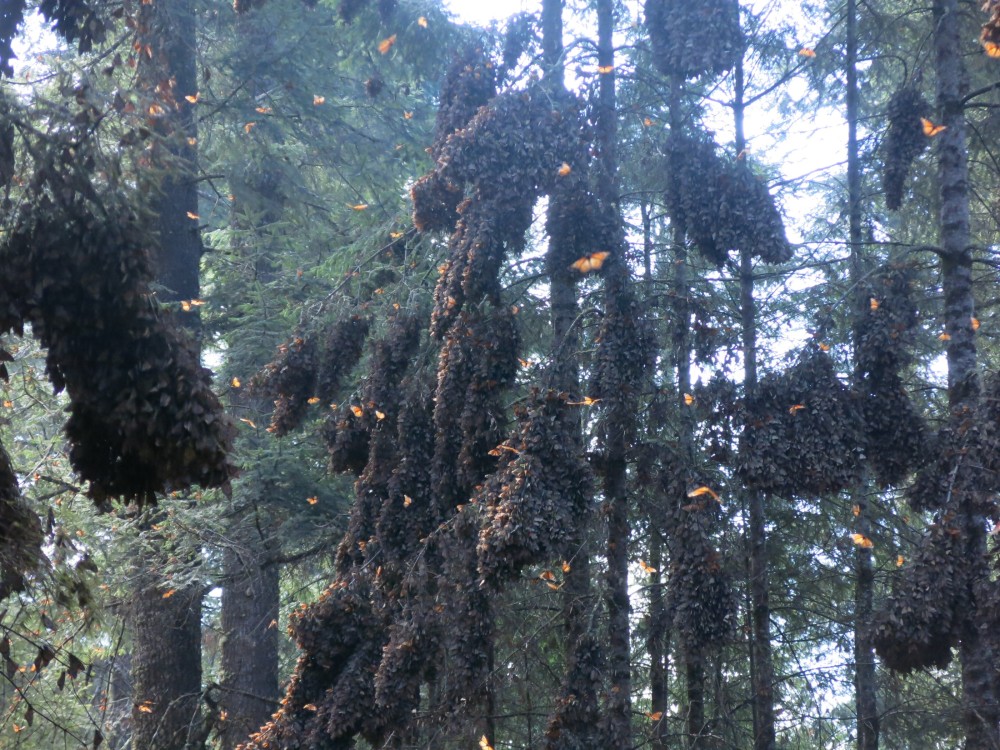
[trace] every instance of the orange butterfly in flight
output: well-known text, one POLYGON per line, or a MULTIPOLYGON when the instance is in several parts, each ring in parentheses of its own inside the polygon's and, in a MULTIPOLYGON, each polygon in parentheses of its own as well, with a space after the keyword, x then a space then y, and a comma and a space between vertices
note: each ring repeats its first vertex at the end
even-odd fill
POLYGON ((851 536, 852 540, 855 545, 864 549, 872 549, 874 545, 873 541, 864 535, 859 533, 852 533, 851 536))
POLYGON ((601 251, 580 258, 573 263, 570 267, 582 273, 587 273, 601 268, 606 259, 610 256, 610 252, 605 251, 601 251))
POLYGON ((948 128, 944 125, 937 125, 927 118, 920 118, 922 123, 923 133, 928 137, 934 137, 948 128))
POLYGON ((379 52, 384 55, 388 53, 397 40, 397 34, 392 34, 392 35, 384 39, 379 43, 378 48, 379 52))

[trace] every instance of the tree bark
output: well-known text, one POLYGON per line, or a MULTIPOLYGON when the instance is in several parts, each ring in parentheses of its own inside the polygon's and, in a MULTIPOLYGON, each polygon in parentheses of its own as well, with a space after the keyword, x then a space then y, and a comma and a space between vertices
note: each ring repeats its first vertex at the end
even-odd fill
MULTIPOLYGON (((161 302, 197 299, 200 286, 200 261, 203 250, 198 223, 198 200, 195 178, 197 170, 197 134, 192 102, 197 96, 196 20, 193 0, 177 0, 170 3, 158 3, 144 6, 140 24, 140 40, 151 52, 140 56, 140 82, 150 99, 149 107, 154 111, 153 122, 159 140, 154 147, 155 166, 164 172, 162 180, 154 189, 151 204, 157 218, 158 248, 153 257, 157 283, 166 289, 159 294, 161 302)), ((194 323, 197 319, 195 306, 187 322, 194 323)))
MULTIPOLYGON (((758 490, 747 490, 748 524, 747 529, 750 608, 750 655, 753 716, 754 750, 774 750, 776 741, 774 705, 774 673, 770 627, 769 584, 769 563, 767 549, 765 497, 758 490)), ((751 248, 740 248, 740 295, 742 338, 744 361, 744 394, 746 399, 752 398, 758 386, 757 359, 757 331, 756 302, 754 298, 755 281, 751 248)), ((746 145, 744 126, 744 85, 743 54, 737 56, 735 74, 734 120, 736 136, 735 147, 739 158, 745 161, 746 145)))
MULTIPOLYGON (((552 238, 545 263, 550 286, 552 338, 551 343, 552 371, 547 385, 553 389, 578 397, 580 389, 577 356, 579 340, 576 324, 579 312, 576 279, 565 265, 558 238, 552 238)), ((580 520, 570 547, 573 551, 564 572, 562 591, 562 617, 565 637, 564 669, 571 670, 587 645, 593 596, 591 564, 588 537, 591 520, 589 516, 580 520)), ((555 97, 565 96, 565 73, 563 41, 563 0, 542 0, 543 61, 549 89, 555 97)), ((591 726, 576 727, 575 732, 584 744, 599 745, 597 716, 591 726)), ((582 446, 581 426, 578 417, 567 409, 560 418, 573 421, 571 432, 582 446)), ((550 198, 549 212, 559 211, 559 195, 550 198)), ((596 705, 597 694, 580 698, 584 704, 596 705)))
MULTIPOLYGON (((149 53, 141 56, 140 79, 146 91, 157 137, 153 156, 155 165, 166 174, 154 190, 150 205, 157 216, 158 242, 154 260, 161 303, 199 298, 199 269, 202 246, 197 223, 196 158, 196 132, 190 100, 196 93, 196 22, 192 0, 142 5, 139 23, 139 41, 149 53)), ((202 685, 201 658, 201 610, 202 586, 196 582, 176 590, 165 590, 158 571, 162 560, 136 560, 137 571, 130 618, 133 646, 132 660, 134 697, 132 747, 162 750, 188 750, 198 730, 202 685)), ((196 306, 184 322, 193 330, 197 324, 196 306)))
MULTIPOLYGON (((626 447, 632 406, 622 394, 609 405, 606 419, 605 464, 603 491, 608 520, 606 605, 608 613, 608 657, 611 680, 607 703, 607 746, 625 748, 632 746, 631 717, 631 682, 629 600, 628 587, 629 503, 626 479, 627 464, 626 447)), ((596 138, 598 151, 597 192, 612 217, 620 224, 616 178, 617 167, 616 152, 617 117, 615 59, 613 38, 614 24, 614 6, 612 0, 598 0, 598 66, 602 72, 599 82, 596 138)), ((617 304, 616 295, 624 292, 620 284, 609 279, 605 281, 608 306, 617 304)))
MULTIPOLYGON (((937 77, 937 102, 944 130, 937 136, 940 210, 941 275, 945 301, 945 330, 947 334, 948 392, 951 425, 956 431, 963 430, 973 417, 979 400, 979 384, 974 316, 967 140, 963 101, 968 85, 962 54, 961 21, 958 0, 935 0, 933 6, 935 61, 937 77)), ((967 750, 1000 748, 1000 713, 994 691, 995 659, 988 639, 983 637, 985 607, 974 606, 982 588, 989 583, 989 570, 986 555, 986 518, 974 493, 964 491, 958 501, 959 525, 964 533, 965 559, 955 563, 967 566, 966 583, 973 606, 961 625, 959 651, 962 671, 963 715, 967 750)))
MULTIPOLYGON (((854 623, 855 699, 857 722, 857 750, 877 750, 879 743, 879 721, 875 675, 876 664, 871 629, 873 611, 874 579, 873 557, 871 549, 855 545, 855 610, 854 623)), ((858 143, 859 97, 857 62, 858 50, 856 0, 847 0, 846 17, 846 74, 847 82, 846 101, 848 132, 848 203, 849 239, 851 250, 851 279, 853 288, 859 291, 855 294, 854 307, 856 316, 864 315, 868 301, 862 292, 865 269, 861 202, 862 198, 861 167, 858 143)), ((867 476, 863 475, 860 483, 853 493, 856 512, 855 531, 868 539, 871 535, 871 521, 867 498, 867 476)), ((855 364, 856 377, 860 375, 857 358, 855 364)), ((855 341, 855 353, 859 345, 855 341)))
MULTIPOLYGON (((104 739, 104 746, 110 750, 122 750, 128 746, 131 738, 131 716, 133 701, 133 693, 131 681, 131 654, 116 653, 112 657, 94 662, 94 690, 92 705, 95 714, 100 717, 100 723, 104 739)), ((116 649, 122 644, 118 643, 116 649)))
POLYGON ((222 596, 221 628, 222 632, 220 694, 219 706, 222 712, 220 726, 220 746, 222 750, 232 750, 266 723, 279 704, 278 666, 279 566, 268 563, 267 556, 274 542, 252 521, 252 513, 237 526, 223 557, 225 581, 222 596))
MULTIPOLYGON (((649 564, 652 569, 648 582, 649 608, 646 645, 649 662, 650 713, 656 717, 652 728, 651 747, 655 750, 666 750, 667 745, 668 677, 668 618, 664 595, 664 545, 663 514, 654 508, 647 516, 650 530, 649 549, 649 564)), ((656 303, 652 267, 653 243, 651 214, 649 205, 644 200, 640 206, 642 219, 644 246, 644 281, 647 287, 647 297, 654 307, 656 303)), ((649 429, 652 436, 664 427, 659 420, 650 420, 649 429)))
MULTIPOLYGON (((221 601, 221 672, 219 682, 220 750, 232 750, 263 726, 279 706, 279 646, 280 566, 274 562, 280 551, 280 542, 269 532, 273 523, 266 510, 269 478, 262 475, 241 485, 230 509, 236 521, 223 553, 223 589, 221 601)), ((285 206, 281 172, 267 156, 251 169, 229 179, 234 195, 231 218, 238 235, 265 231, 269 226, 281 220, 285 206)), ((250 76, 245 85, 254 99, 275 84, 268 68, 275 44, 273 31, 259 13, 248 12, 239 17, 239 53, 250 76)), ((254 275, 262 285, 273 280, 275 264, 270 254, 253 248, 254 275)), ((235 403, 263 415, 269 411, 271 404, 244 391, 233 397, 235 403)), ((281 130, 266 122, 260 124, 270 143, 282 143, 281 130)), ((250 450, 260 449, 259 438, 249 437, 250 450)), ((262 368, 264 361, 247 364, 248 370, 262 368)), ((239 245, 234 251, 242 253, 247 249, 239 245)))
POLYGON ((542 7, 542 43, 546 77, 550 79, 550 87, 553 91, 565 89, 565 73, 563 41, 563 10, 564 0, 543 0, 542 7))
MULTIPOLYGON (((673 342, 679 410, 679 442, 683 465, 688 467, 695 466, 693 413, 683 399, 692 391, 691 378, 690 283, 688 277, 688 258, 684 233, 675 225, 673 234, 674 252, 675 256, 673 290, 675 321, 673 342)), ((686 748, 696 747, 704 729, 704 647, 687 637, 682 643, 686 690, 686 748)), ((684 527, 685 512, 679 508, 689 502, 684 494, 670 499, 676 505, 675 526, 672 532, 675 549, 671 568, 679 567, 677 545, 685 545, 687 531, 684 527)), ((674 96, 672 110, 679 106, 679 96, 674 96)))
POLYGON ((133 644, 132 661, 132 678, 134 693, 132 716, 132 748, 154 748, 158 750, 191 750, 189 742, 199 731, 201 695, 201 587, 183 588, 164 598, 172 590, 160 588, 162 580, 155 570, 147 568, 138 574, 134 592, 130 620, 133 644))
POLYGON ((652 750, 664 750, 668 747, 666 717, 669 706, 667 648, 667 615, 663 594, 663 583, 661 571, 663 564, 663 538, 659 528, 654 528, 651 535, 649 564, 653 569, 648 583, 649 589, 649 620, 647 634, 647 650, 650 663, 649 683, 650 687, 650 713, 655 717, 652 731, 651 746, 652 750))

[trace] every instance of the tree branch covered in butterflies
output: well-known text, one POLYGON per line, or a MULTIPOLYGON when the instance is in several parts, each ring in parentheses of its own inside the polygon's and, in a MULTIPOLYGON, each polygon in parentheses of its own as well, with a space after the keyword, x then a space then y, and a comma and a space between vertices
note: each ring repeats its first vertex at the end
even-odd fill
MULTIPOLYGON (((357 497, 337 561, 337 577, 317 604, 305 606, 293 619, 292 631, 303 653, 278 716, 246 747, 289 746, 298 741, 336 747, 358 734, 374 745, 423 723, 444 721, 454 731, 488 700, 496 597, 530 567, 569 557, 568 543, 594 492, 588 463, 565 433, 583 402, 546 387, 544 374, 511 410, 508 404, 519 366, 518 310, 507 301, 500 280, 507 262, 522 254, 538 197, 559 194, 562 218, 548 227, 566 254, 555 266, 562 274, 625 275, 614 220, 590 188, 587 126, 581 101, 567 94, 555 96, 540 83, 495 94, 495 65, 480 49, 469 48, 457 58, 443 86, 435 145, 436 168, 413 186, 414 223, 422 232, 451 231, 429 318, 398 314, 387 321, 386 337, 369 346, 368 368, 359 396, 330 417, 325 432, 333 469, 358 473, 357 497), (444 687, 444 693, 419 713, 421 685, 429 682, 444 687), (420 365, 430 354, 437 358, 437 374, 420 365)), ((610 401, 635 389, 649 355, 637 328, 635 310, 620 291, 611 294, 598 349, 595 388, 610 401)), ((301 382, 292 372, 295 357, 306 380, 320 371, 305 352, 315 346, 308 335, 292 345, 262 376, 271 384, 301 382)), ((347 320, 335 328, 359 336, 363 326, 347 320)), ((289 395, 278 386, 279 411, 289 395)))

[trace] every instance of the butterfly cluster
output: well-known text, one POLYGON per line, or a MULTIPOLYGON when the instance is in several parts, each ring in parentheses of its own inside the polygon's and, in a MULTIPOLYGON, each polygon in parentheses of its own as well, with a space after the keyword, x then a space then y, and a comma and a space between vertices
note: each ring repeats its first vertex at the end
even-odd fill
POLYGON ((941 132, 926 116, 930 110, 930 106, 919 90, 913 84, 896 91, 889 103, 887 111, 889 123, 881 148, 882 164, 882 182, 887 207, 891 210, 898 210, 901 206, 906 183, 913 161, 928 147, 928 137, 941 132))
POLYGON ((739 473, 748 486, 785 497, 826 495, 853 486, 860 474, 862 434, 861 416, 852 393, 840 382, 830 355, 810 345, 789 370, 762 378, 757 393, 746 403, 746 423, 743 435, 739 473))
MULTIPOLYGON (((600 275, 606 296, 596 367, 615 402, 636 387, 643 370, 626 357, 646 357, 637 322, 641 316, 627 290, 619 222, 595 199, 590 180, 587 129, 581 101, 536 82, 493 97, 493 67, 474 49, 462 54, 443 86, 433 171, 413 186, 414 222, 419 232, 448 231, 447 257, 440 266, 431 315, 391 321, 384 336, 364 344, 369 375, 324 428, 333 469, 356 473, 355 500, 336 561, 337 579, 319 605, 303 610, 293 628, 304 652, 280 712, 247 747, 264 748, 305 736, 318 745, 344 744, 357 735, 380 747, 386 727, 407 728, 426 682, 435 679, 447 704, 459 706, 485 699, 494 618, 490 601, 528 566, 565 555, 593 496, 592 474, 576 435, 580 405, 605 407, 598 397, 571 402, 571 394, 541 387, 511 415, 510 390, 517 378, 520 346, 518 308, 507 301, 501 279, 508 259, 521 253, 537 199, 548 194, 553 208, 547 223, 552 245, 545 264, 551 279, 573 286, 589 274, 600 275), (324 634, 330 626, 345 631, 338 636, 324 634)), ((613 417, 620 433, 635 413, 613 417)))
POLYGON ((667 167, 670 178, 666 195, 669 214, 706 258, 720 266, 724 264, 730 252, 745 249, 768 263, 781 263, 790 259, 793 251, 786 237, 783 220, 765 183, 743 163, 722 158, 711 140, 672 133, 667 144, 667 167))
POLYGON ((26 329, 47 349, 46 368, 55 390, 65 390, 69 401, 66 429, 72 466, 89 483, 89 495, 101 506, 113 498, 155 504, 157 493, 180 490, 196 484, 207 487, 225 485, 236 470, 228 457, 235 431, 211 388, 210 373, 201 366, 193 340, 177 326, 170 312, 156 303, 151 288, 150 228, 123 192, 88 177, 100 173, 97 148, 84 134, 69 132, 33 146, 36 161, 28 192, 0 245, 0 256, 10 270, 0 287, 0 329, 23 335, 26 329))
POLYGON ((735 0, 646 0, 645 7, 646 25, 649 31, 655 67, 666 76, 677 75, 688 78, 704 75, 716 75, 731 69, 742 49, 742 38, 739 23, 739 3, 735 0))

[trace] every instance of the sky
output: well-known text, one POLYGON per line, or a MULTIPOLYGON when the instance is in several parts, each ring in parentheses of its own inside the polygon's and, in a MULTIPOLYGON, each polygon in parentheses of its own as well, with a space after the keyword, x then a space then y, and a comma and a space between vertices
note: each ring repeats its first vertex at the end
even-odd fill
POLYGON ((461 21, 474 24, 487 25, 492 21, 506 18, 523 10, 536 10, 539 4, 536 0, 445 0, 445 7, 461 21))

